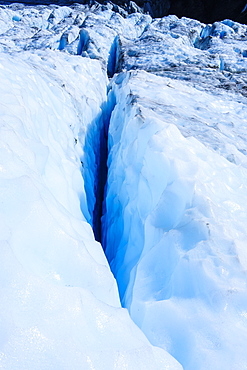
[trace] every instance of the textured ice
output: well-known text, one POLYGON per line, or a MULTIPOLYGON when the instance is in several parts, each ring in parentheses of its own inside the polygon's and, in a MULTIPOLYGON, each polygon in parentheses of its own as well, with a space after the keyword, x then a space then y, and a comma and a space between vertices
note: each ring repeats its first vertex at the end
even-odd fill
POLYGON ((8 7, 4 6, 0 9, 0 32, 1 36, 0 45, 3 51, 15 51, 41 49, 57 49, 65 51, 69 53, 100 60, 104 69, 107 69, 108 62, 114 57, 114 41, 118 35, 123 35, 125 39, 130 40, 140 36, 145 28, 152 20, 151 16, 137 13, 126 15, 126 19, 118 13, 111 10, 109 4, 108 7, 97 5, 90 8, 86 5, 85 6, 77 4, 70 8, 65 6, 61 7, 55 5, 34 7, 23 7, 22 5, 14 4, 8 7))
POLYGON ((0 113, 1 117, 0 154, 0 291, 0 367, 7 370, 40 369, 182 369, 174 357, 188 370, 237 370, 246 368, 247 315, 246 288, 247 257, 246 253, 247 175, 246 140, 247 26, 228 20, 208 25, 186 18, 180 19, 173 15, 158 19, 139 13, 129 15, 118 6, 96 4, 58 7, 54 5, 25 6, 21 4, 0 7, 0 113), (103 240, 107 261, 100 244, 95 241, 92 230, 98 185, 103 186, 101 165, 103 141, 111 114, 108 139, 108 171, 103 221, 103 240), (118 291, 122 302, 144 335, 120 306, 118 291), (108 261, 118 282, 118 288, 109 267, 108 261))
POLYGON ((143 69, 149 72, 164 76, 187 81, 200 88, 210 90, 218 88, 236 91, 246 95, 247 68, 246 51, 246 38, 247 26, 227 20, 220 22, 216 22, 212 25, 206 25, 194 20, 183 17, 179 20, 176 16, 172 15, 159 19, 155 19, 148 25, 140 36, 134 40, 123 40, 121 66, 122 69, 143 69))
POLYGON ((132 71, 118 75, 113 81, 111 94, 115 95, 116 105, 112 114, 109 130, 109 151, 108 164, 109 168, 104 223, 106 252, 112 269, 118 281, 120 296, 124 306, 128 308, 133 319, 142 329, 152 343, 166 349, 187 369, 235 369, 244 368, 247 362, 245 347, 247 337, 246 322, 246 268, 247 259, 246 248, 247 180, 246 157, 246 98, 225 93, 203 92, 183 82, 155 76, 145 72, 132 71))
POLYGON ((8 7, 3 5, 0 9, 0 50, 7 52, 40 49, 57 49, 72 54, 99 60, 102 66, 111 75, 122 70, 139 69, 168 77, 187 81, 204 89, 222 89, 237 91, 246 96, 247 66, 247 53, 246 42, 247 26, 230 20, 226 20, 209 25, 184 17, 180 19, 174 15, 153 20, 149 15, 137 13, 128 15, 118 9, 119 13, 114 12, 111 5, 102 5, 96 4, 92 6, 77 4, 70 7, 60 7, 55 5, 45 6, 33 6, 25 7, 20 4, 13 4, 8 7))
POLYGON ((143 334, 130 319, 127 310, 120 308, 117 287, 101 247, 94 239, 92 230, 90 209, 95 201, 93 192, 95 165, 93 149, 97 144, 98 136, 97 132, 100 128, 101 105, 105 102, 107 77, 102 71, 99 62, 76 57, 55 51, 46 50, 35 53, 27 52, 9 56, 5 53, 0 54, 0 105, 1 109, 0 172, 0 259, 1 263, 0 276, 0 367, 7 370, 24 369, 124 369, 180 369, 179 364, 165 351, 151 346, 143 334))

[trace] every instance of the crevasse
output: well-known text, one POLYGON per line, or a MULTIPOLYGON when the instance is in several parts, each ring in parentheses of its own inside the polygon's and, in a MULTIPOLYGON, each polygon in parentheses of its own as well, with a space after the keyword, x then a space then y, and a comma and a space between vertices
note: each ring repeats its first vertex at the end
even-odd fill
POLYGON ((104 243, 107 257, 118 284, 122 305, 128 309, 133 320, 141 328, 152 344, 166 349, 187 369, 205 369, 205 365, 218 370, 235 368, 236 357, 243 364, 245 360, 243 343, 247 331, 241 326, 241 336, 232 336, 242 318, 246 301, 245 267, 246 263, 244 249, 246 234, 243 228, 245 217, 243 211, 247 194, 245 185, 247 177, 245 156, 236 149, 240 142, 233 138, 231 124, 233 117, 236 130, 241 131, 246 108, 244 101, 222 92, 216 95, 210 91, 201 91, 185 82, 157 76, 143 71, 128 71, 115 76, 111 83, 116 102, 110 121, 108 136, 108 171, 105 201, 107 210, 103 217, 104 243), (233 160, 236 155, 241 160, 242 166, 236 165, 233 160))

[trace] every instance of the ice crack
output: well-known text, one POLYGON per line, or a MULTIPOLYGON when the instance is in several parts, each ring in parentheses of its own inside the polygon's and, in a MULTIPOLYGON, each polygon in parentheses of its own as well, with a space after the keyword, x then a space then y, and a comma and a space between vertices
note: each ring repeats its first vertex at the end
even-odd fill
POLYGON ((101 114, 92 123, 89 128, 86 136, 84 149, 85 155, 85 166, 84 170, 85 186, 85 190, 87 195, 89 211, 91 215, 91 223, 95 238, 98 242, 102 243, 102 229, 101 220, 104 208, 104 203, 105 187, 107 179, 108 170, 107 166, 108 150, 108 131, 111 115, 116 103, 114 94, 110 90, 107 96, 107 100, 101 105, 101 114), (93 177, 94 186, 93 193, 90 184, 93 182, 89 179, 93 177), (92 174, 92 168, 94 169, 92 174), (91 200, 93 196, 94 200, 91 200))

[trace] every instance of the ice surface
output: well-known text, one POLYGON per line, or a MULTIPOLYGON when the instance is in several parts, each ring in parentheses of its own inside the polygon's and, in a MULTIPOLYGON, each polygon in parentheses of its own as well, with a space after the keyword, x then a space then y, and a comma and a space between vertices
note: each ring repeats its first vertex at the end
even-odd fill
POLYGON ((214 88, 226 89, 236 91, 246 95, 247 67, 247 61, 245 56, 246 40, 246 25, 242 25, 238 23, 226 20, 221 22, 216 22, 212 25, 206 25, 194 20, 183 17, 179 20, 176 16, 172 15, 159 19, 155 19, 146 27, 141 35, 134 40, 123 40, 122 45, 122 58, 121 63, 122 69, 142 69, 160 75, 190 82, 203 90, 207 89, 210 91, 214 88))
POLYGON ((7 52, 14 51, 44 49, 57 49, 65 51, 71 54, 77 54, 94 59, 100 60, 103 68, 107 69, 108 62, 112 60, 112 46, 117 35, 122 35, 128 41, 140 36, 145 28, 152 20, 151 16, 137 13, 129 15, 126 14, 126 19, 118 13, 111 10, 111 5, 90 7, 76 4, 72 7, 60 7, 55 5, 34 7, 25 7, 12 5, 8 7, 4 6, 0 9, 0 31, 1 37, 0 46, 2 50, 7 52))
POLYGON ((246 140, 247 26, 228 20, 208 25, 186 18, 179 19, 173 15, 159 19, 138 13, 130 15, 111 4, 56 6, 25 6, 21 4, 0 7, 0 113, 1 117, 0 154, 0 291, 0 367, 7 370, 40 369, 182 369, 174 357, 188 370, 237 370, 246 368, 247 313, 246 284, 247 257, 246 253, 247 175, 246 140), (118 283, 117 287, 100 244, 95 241, 92 230, 97 206, 97 187, 103 192, 102 147, 106 147, 108 141, 108 173, 103 220, 103 242, 107 257, 118 283), (136 326, 125 309, 120 308, 118 290, 123 304, 144 334, 136 326), (109 136, 105 137, 110 119, 109 136))
POLYGON ((110 77, 116 72, 126 69, 143 69, 149 72, 177 79, 185 80, 204 89, 220 88, 236 91, 246 95, 247 67, 246 26, 230 20, 226 20, 209 25, 184 17, 180 19, 174 15, 158 19, 152 19, 149 15, 136 13, 130 15, 113 12, 111 4, 103 5, 96 4, 92 6, 76 4, 71 7, 61 7, 54 5, 33 7, 35 6, 24 7, 19 4, 14 4, 8 7, 2 5, 0 15, 0 50, 7 52, 26 50, 45 49, 58 49, 68 53, 99 60, 104 70, 108 70, 110 77))
POLYGON ((0 293, 0 367, 7 370, 28 369, 32 370, 77 369, 180 369, 180 365, 165 351, 151 346, 143 334, 131 320, 126 310, 120 308, 117 287, 100 244, 95 241, 91 226, 91 209, 95 201, 93 190, 94 185, 95 157, 102 112, 101 107, 105 102, 107 78, 98 61, 73 56, 57 51, 46 50, 34 53, 0 54, 0 112, 1 116, 0 165, 0 293))
POLYGON ((111 94, 115 94, 116 102, 109 128, 109 151, 108 164, 109 168, 104 222, 106 254, 118 282, 122 304, 129 309, 132 318, 142 329, 152 343, 166 349, 187 369, 233 369, 244 368, 247 362, 245 347, 247 336, 246 323, 246 268, 247 256, 246 252, 247 176, 245 149, 246 145, 246 99, 231 94, 200 91, 184 82, 156 76, 140 71, 119 74, 113 81, 111 94))

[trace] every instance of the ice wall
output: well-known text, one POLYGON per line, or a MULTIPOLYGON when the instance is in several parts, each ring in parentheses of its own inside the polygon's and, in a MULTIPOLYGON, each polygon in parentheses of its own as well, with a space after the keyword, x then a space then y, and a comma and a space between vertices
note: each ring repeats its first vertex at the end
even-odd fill
POLYGON ((120 308, 117 288, 100 244, 95 241, 90 223, 90 216, 86 196, 92 204, 94 200, 93 190, 86 192, 82 172, 89 188, 94 186, 95 163, 92 145, 97 143, 98 134, 91 140, 86 137, 100 128, 101 105, 105 102, 107 79, 98 62, 63 54, 58 51, 42 51, 35 53, 25 53, 17 55, 0 54, 0 109, 1 119, 0 152, 0 265, 0 367, 6 370, 105 369, 177 369, 181 368, 172 357, 160 349, 151 346, 143 334, 130 319, 127 310, 120 308))
POLYGON ((133 71, 116 76, 112 83, 112 93, 116 98, 116 105, 111 118, 109 130, 108 176, 104 222, 106 254, 119 286, 120 295, 123 305, 128 308, 132 317, 152 343, 166 349, 187 369, 235 369, 244 368, 247 361, 245 346, 247 337, 246 322, 246 224, 247 184, 246 156, 239 146, 246 143, 246 100, 242 97, 220 92, 204 92, 184 82, 158 77, 142 71, 133 71))

